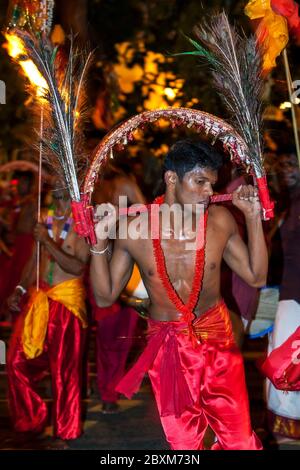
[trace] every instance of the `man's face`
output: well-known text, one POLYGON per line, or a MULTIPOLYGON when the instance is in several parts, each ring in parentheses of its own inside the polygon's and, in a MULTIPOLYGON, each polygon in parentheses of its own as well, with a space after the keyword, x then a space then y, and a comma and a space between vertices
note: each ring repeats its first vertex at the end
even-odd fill
POLYGON ((298 161, 296 155, 292 154, 285 154, 287 155, 282 155, 278 163, 278 171, 280 176, 282 180, 283 185, 290 189, 297 188, 300 184, 300 174, 298 161))
POLYGON ((54 201, 65 201, 69 199, 69 196, 67 191, 65 187, 64 186, 63 182, 58 179, 56 179, 53 184, 52 195, 54 201))
POLYGON ((190 171, 185 174, 181 181, 177 176, 177 181, 175 187, 175 193, 176 201, 181 204, 203 204, 206 210, 209 204, 209 200, 213 193, 213 186, 217 181, 218 176, 217 171, 207 168, 196 167, 190 171))

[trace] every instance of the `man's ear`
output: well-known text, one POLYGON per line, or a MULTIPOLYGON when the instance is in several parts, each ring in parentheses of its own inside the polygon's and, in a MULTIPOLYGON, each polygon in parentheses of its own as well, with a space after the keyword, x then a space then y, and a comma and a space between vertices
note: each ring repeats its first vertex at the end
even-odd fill
POLYGON ((166 172, 164 178, 166 186, 174 186, 176 183, 178 178, 176 173, 170 170, 169 170, 167 171, 166 172))

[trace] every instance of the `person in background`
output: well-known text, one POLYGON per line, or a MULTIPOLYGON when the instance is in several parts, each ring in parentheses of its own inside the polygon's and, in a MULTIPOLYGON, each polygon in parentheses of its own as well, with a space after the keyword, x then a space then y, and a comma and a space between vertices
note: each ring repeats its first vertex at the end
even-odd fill
POLYGON ((76 234, 74 229, 69 196, 66 190, 61 188, 62 182, 56 180, 53 192, 53 199, 55 206, 43 215, 43 222, 36 225, 33 232, 35 240, 40 243, 41 251, 39 288, 36 292, 36 249, 28 262, 14 291, 8 300, 9 308, 19 312, 21 300, 27 295, 27 302, 18 318, 8 351, 7 365, 9 409, 15 431, 29 437, 42 432, 47 423, 47 406, 36 390, 36 384, 50 368, 52 381, 53 403, 54 446, 65 446, 65 441, 78 438, 82 432, 81 419, 81 400, 82 358, 87 321, 85 301, 85 290, 82 280, 89 257, 89 249, 85 241, 76 234))
MULTIPOLYGON (((283 270, 279 293, 279 302, 273 332, 270 336, 269 347, 269 353, 286 341, 300 325, 300 291, 299 287, 300 271, 300 173, 298 160, 294 153, 284 153, 279 156, 277 167, 278 175, 282 185, 281 199, 285 198, 285 210, 279 222, 279 232, 282 246, 283 270)), ((278 390, 267 379, 267 398, 268 420, 269 429, 280 442, 280 438, 295 439, 300 439, 300 392, 285 392, 278 390)))

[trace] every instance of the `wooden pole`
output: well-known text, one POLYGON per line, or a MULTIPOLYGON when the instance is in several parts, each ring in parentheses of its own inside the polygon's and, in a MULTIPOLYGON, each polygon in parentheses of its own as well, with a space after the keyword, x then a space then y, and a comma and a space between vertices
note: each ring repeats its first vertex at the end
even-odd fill
MULTIPOLYGON (((44 118, 43 105, 41 106, 40 125, 40 135, 39 158, 39 167, 38 190, 38 223, 42 222, 41 221, 41 203, 42 181, 42 151, 43 143, 42 145, 43 129, 43 124, 44 118)), ((40 243, 38 240, 37 245, 37 263, 36 270, 37 274, 36 281, 36 289, 38 292, 39 288, 40 268, 40 254, 41 250, 40 243)))

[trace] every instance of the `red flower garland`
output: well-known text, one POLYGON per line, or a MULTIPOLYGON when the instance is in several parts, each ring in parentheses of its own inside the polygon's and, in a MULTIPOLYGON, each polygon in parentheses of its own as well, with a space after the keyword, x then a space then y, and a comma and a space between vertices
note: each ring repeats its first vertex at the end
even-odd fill
MULTIPOLYGON (((152 239, 155 260, 158 274, 170 300, 174 304, 178 311, 182 313, 184 322, 187 322, 192 339, 195 339, 195 335, 193 331, 192 323, 195 317, 194 310, 198 301, 200 292, 202 287, 203 276, 204 272, 205 258, 206 229, 207 225, 208 211, 206 211, 204 217, 204 243, 202 247, 197 249, 195 260, 195 272, 191 290, 188 301, 185 305, 177 293, 172 284, 168 275, 166 267, 164 254, 161 245, 159 237, 152 239)), ((160 196, 154 200, 153 204, 157 204, 161 205, 164 201, 164 196, 160 196)))

